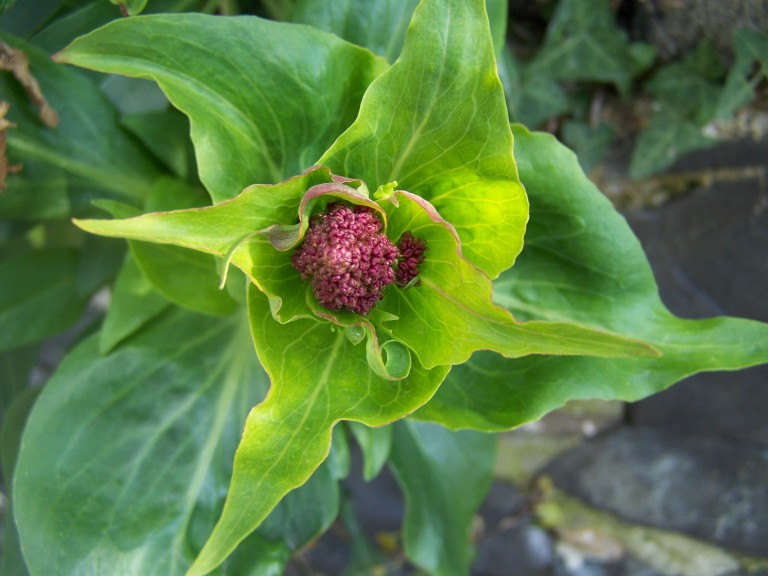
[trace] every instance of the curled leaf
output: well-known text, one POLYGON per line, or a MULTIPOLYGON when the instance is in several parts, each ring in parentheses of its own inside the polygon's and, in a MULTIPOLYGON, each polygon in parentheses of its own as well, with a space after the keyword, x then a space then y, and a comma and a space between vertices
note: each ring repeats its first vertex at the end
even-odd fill
POLYGON ((389 340, 379 345, 375 334, 372 330, 368 330, 368 338, 366 348, 366 357, 370 368, 376 375, 388 380, 399 380, 406 377, 410 372, 412 361, 410 352, 404 344, 396 340, 389 340))

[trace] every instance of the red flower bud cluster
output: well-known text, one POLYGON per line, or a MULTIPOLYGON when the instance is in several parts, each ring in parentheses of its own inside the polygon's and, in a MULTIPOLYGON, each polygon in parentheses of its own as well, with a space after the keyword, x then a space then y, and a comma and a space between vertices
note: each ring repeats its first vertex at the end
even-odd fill
POLYGON ((415 237, 409 232, 404 232, 401 237, 398 246, 400 257, 396 273, 396 281, 398 286, 403 287, 408 286, 411 281, 418 276, 420 264, 424 261, 424 254, 426 250, 426 241, 415 237))
POLYGON ((329 205, 329 211, 312 219, 303 242, 292 257, 292 265, 300 272, 303 279, 310 280, 314 295, 320 304, 333 311, 345 310, 363 315, 368 313, 383 296, 384 288, 395 281, 394 267, 399 255, 398 249, 381 231, 382 223, 371 208, 356 206, 352 208, 338 203, 329 205))

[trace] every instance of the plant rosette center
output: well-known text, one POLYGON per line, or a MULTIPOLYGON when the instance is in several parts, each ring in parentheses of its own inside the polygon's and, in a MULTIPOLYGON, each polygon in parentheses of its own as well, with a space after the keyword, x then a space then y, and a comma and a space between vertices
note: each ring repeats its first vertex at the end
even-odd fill
MULTIPOLYGON (((283 312, 274 316, 280 322, 290 321, 282 307, 293 299, 288 293, 304 287, 306 304, 315 318, 346 330, 354 344, 368 336, 367 352, 373 371, 391 379, 393 374, 382 370, 387 355, 409 355, 413 344, 403 342, 397 335, 397 330, 383 327, 385 322, 398 323, 401 300, 409 291, 421 289, 421 271, 428 259, 430 239, 444 233, 451 237, 454 258, 461 258, 458 236, 450 225, 442 219, 430 202, 405 191, 397 190, 394 182, 381 186, 371 200, 366 185, 360 181, 334 175, 320 167, 314 167, 304 174, 327 173, 332 181, 313 185, 303 194, 298 211, 298 222, 290 225, 276 224, 258 232, 281 254, 274 254, 276 261, 290 258, 291 269, 298 277, 288 290, 274 289, 268 279, 259 279, 256 283, 272 301, 272 310, 283 312), (382 348, 376 335, 385 333, 391 338, 382 348)), ((292 317, 306 317, 294 309, 292 317)))
POLYGON ((176 245, 213 254, 224 260, 223 277, 231 263, 240 269, 267 298, 272 319, 283 325, 303 318, 329 323, 329 330, 344 330, 353 345, 367 339, 365 355, 373 372, 390 380, 407 377, 412 353, 426 370, 463 363, 477 350, 491 350, 508 357, 536 354, 568 354, 610 356, 655 355, 655 349, 641 342, 579 326, 554 322, 517 322, 509 311, 492 303, 493 286, 489 277, 463 255, 459 235, 430 202, 415 194, 397 189, 394 182, 380 186, 371 197, 363 181, 332 174, 328 167, 314 166, 301 175, 276 184, 249 185, 239 196, 209 207, 147 214, 123 220, 77 222, 82 228, 100 234, 176 245), (396 371, 387 367, 393 357, 399 358, 396 371))
POLYGON ((327 212, 313 217, 303 242, 295 251, 292 258, 292 264, 300 273, 303 279, 310 280, 314 296, 321 305, 333 311, 345 311, 365 315, 383 298, 384 289, 397 279, 400 287, 417 276, 426 243, 416 239, 409 233, 403 234, 402 249, 394 245, 382 231, 382 222, 371 208, 358 206, 348 207, 339 203, 330 204, 327 212))

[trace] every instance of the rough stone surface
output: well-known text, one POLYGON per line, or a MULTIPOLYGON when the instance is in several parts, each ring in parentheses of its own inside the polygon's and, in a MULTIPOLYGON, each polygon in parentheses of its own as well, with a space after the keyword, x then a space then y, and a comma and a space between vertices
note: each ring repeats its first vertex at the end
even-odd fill
MULTIPOLYGON (((765 295, 768 282, 768 183, 757 180, 746 180, 741 182, 723 183, 690 194, 656 210, 627 214, 628 220, 643 244, 658 281, 661 297, 673 313, 693 319, 729 314, 768 322, 768 300, 765 295)), ((725 372, 699 374, 660 394, 629 407, 630 419, 637 424, 655 425, 693 433, 720 434, 768 443, 768 365, 732 373, 725 372)), ((743 155, 750 154, 748 146, 743 155)))
POLYGON ((546 532, 528 520, 508 528, 489 535, 480 543, 477 558, 473 566, 472 576, 546 576, 552 573, 552 568, 556 560, 555 554, 554 543, 546 532))
POLYGON ((555 558, 554 543, 546 532, 532 523, 526 499, 520 491, 507 482, 494 482, 486 499, 479 511, 483 526, 477 544, 477 556, 472 568, 472 576, 500 576, 517 575, 544 576, 549 574, 555 558))
POLYGON ((731 35, 734 29, 741 27, 748 27, 768 32, 768 4, 763 0, 639 0, 636 4, 636 9, 634 30, 636 35, 653 44, 664 58, 674 57, 691 49, 702 40, 706 39, 712 42, 720 51, 729 52, 731 44, 731 35))
POLYGON ((664 576, 634 559, 629 557, 618 562, 612 563, 599 563, 590 561, 586 561, 576 564, 569 564, 561 562, 555 567, 554 576, 664 576))
POLYGON ((630 521, 683 533, 752 555, 768 557, 768 450, 758 444, 730 441, 715 437, 679 435, 650 428, 626 427, 582 444, 551 463, 546 470, 557 486, 597 508, 613 512, 630 521))

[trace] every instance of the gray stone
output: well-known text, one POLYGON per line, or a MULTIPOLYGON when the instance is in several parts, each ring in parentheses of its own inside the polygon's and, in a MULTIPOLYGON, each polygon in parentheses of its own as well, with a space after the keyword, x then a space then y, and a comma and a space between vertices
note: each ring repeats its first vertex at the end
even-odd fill
MULTIPOLYGON (((642 242, 657 279, 663 301, 677 315, 690 318, 730 315, 768 321, 768 300, 765 296, 768 283, 768 183, 757 180, 745 180, 740 182, 722 183, 697 191, 655 210, 627 214, 628 221, 642 242)), ((629 407, 629 419, 638 424, 659 426, 691 433, 719 434, 768 443, 768 365, 741 371, 699 374, 660 394, 629 407)), ((755 147, 742 145, 743 156, 750 159, 755 147)), ((728 157, 739 156, 733 150, 728 157)))
POLYGON ((569 566, 562 562, 556 567, 555 576, 664 576, 631 557, 628 557, 619 562, 611 563, 600 563, 592 561, 586 561, 582 564, 574 566, 569 566))
POLYGON ((765 31, 768 30, 768 4, 763 0, 641 0, 636 3, 635 33, 656 46, 662 57, 667 58, 677 56, 690 50, 702 40, 707 39, 723 52, 730 51, 732 31, 739 27, 747 27, 765 31))
POLYGON ((752 180, 722 183, 692 193, 655 210, 627 214, 628 221, 642 242, 658 280, 662 298, 672 311, 681 316, 695 318, 726 314, 768 321, 768 301, 765 297, 765 288, 768 284, 768 183, 752 180))
POLYGON ((551 574, 555 559, 553 542, 545 531, 526 520, 504 529, 490 534, 483 538, 479 544, 477 557, 472 568, 472 576, 547 576, 551 574))
POLYGON ((599 509, 610 511, 632 522, 685 533, 730 549, 757 556, 768 557, 768 449, 758 444, 730 441, 715 437, 678 435, 649 428, 627 427, 588 441, 557 459, 545 469, 558 487, 599 509))

